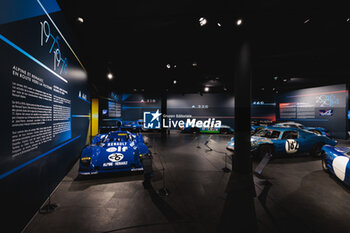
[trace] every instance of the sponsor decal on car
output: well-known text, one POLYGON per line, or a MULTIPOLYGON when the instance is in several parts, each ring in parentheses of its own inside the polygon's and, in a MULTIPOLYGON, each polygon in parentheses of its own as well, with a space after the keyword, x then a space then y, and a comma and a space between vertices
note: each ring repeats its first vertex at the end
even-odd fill
POLYGON ((113 162, 118 162, 124 158, 124 155, 120 153, 113 153, 115 154, 110 154, 108 157, 109 160, 113 162))
POLYGON ((117 148, 115 147, 109 147, 111 148, 107 148, 106 151, 109 152, 116 152, 117 150, 117 148))
POLYGON ((128 161, 124 161, 120 162, 113 162, 103 163, 102 167, 103 165, 103 167, 118 166, 124 166, 128 164, 128 161))

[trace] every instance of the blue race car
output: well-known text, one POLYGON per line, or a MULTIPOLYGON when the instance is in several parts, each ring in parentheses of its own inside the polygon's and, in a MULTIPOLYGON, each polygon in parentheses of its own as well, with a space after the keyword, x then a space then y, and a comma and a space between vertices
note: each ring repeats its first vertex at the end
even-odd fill
POLYGON ((322 166, 323 170, 327 172, 331 172, 333 174, 342 181, 348 185, 350 185, 350 165, 349 161, 350 157, 350 149, 349 147, 345 148, 329 146, 330 145, 326 145, 322 147, 322 166))
POLYGON ((143 127, 144 124, 142 119, 134 121, 122 121, 122 123, 121 127, 126 130, 128 130, 139 131, 144 130, 143 127))
POLYGON ((221 127, 200 127, 202 128, 194 127, 186 127, 180 128, 182 134, 183 133, 209 133, 226 134, 232 134, 234 133, 234 129, 227 125, 221 125, 221 127))
MULTIPOLYGON (((276 155, 280 155, 300 153, 310 153, 315 156, 321 156, 321 149, 323 145, 327 144, 335 146, 337 142, 327 137, 318 135, 310 131, 294 128, 278 127, 269 126, 263 129, 262 129, 255 133, 251 137, 251 149, 254 154, 265 155, 266 153, 276 155)), ((234 138, 232 138, 227 144, 226 148, 230 150, 234 150, 234 138)))
POLYGON ((327 129, 320 127, 308 127, 296 122, 281 122, 273 125, 273 126, 278 127, 286 127, 297 128, 306 130, 311 131, 317 134, 325 136, 329 136, 329 133, 327 129))
POLYGON ((100 134, 94 137, 91 144, 82 150, 80 161, 79 174, 86 175, 108 172, 131 171, 139 171, 143 170, 142 160, 143 156, 149 155, 150 152, 145 144, 141 134, 134 134, 127 131, 113 131, 106 134, 100 134))

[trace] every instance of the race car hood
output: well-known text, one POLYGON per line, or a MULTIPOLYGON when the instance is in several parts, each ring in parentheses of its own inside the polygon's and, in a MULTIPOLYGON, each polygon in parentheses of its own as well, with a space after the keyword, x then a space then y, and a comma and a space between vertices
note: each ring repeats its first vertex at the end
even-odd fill
POLYGON ((84 149, 83 154, 82 152, 82 157, 91 157, 91 164, 96 167, 107 168, 112 168, 129 166, 135 162, 135 156, 137 152, 137 147, 135 146, 135 142, 109 142, 107 143, 103 143, 99 145, 94 146, 90 146, 84 149))
POLYGON ((346 147, 334 147, 334 151, 335 149, 336 151, 344 154, 350 151, 350 148, 346 147))
POLYGON ((264 144, 262 143, 267 144, 265 143, 270 144, 272 144, 273 143, 271 139, 263 137, 253 136, 251 138, 251 143, 252 147, 254 147, 260 144, 264 144))

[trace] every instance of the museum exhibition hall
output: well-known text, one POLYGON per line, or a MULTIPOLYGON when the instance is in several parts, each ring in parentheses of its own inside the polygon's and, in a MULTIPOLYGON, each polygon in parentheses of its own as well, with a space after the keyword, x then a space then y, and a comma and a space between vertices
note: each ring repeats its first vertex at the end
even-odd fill
POLYGON ((0 164, 0 232, 13 233, 228 233, 350 233, 350 122, 349 99, 350 69, 350 13, 344 1, 221 0, 153 1, 14 0, 0 0, 0 61, 2 125, 0 164))

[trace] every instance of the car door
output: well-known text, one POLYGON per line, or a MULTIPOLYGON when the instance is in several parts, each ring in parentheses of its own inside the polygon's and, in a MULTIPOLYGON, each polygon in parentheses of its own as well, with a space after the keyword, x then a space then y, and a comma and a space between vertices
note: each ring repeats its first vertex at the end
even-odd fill
POLYGON ((288 131, 284 131, 281 138, 282 143, 284 143, 284 150, 286 154, 292 154, 299 153, 303 146, 303 142, 299 137, 299 132, 296 130, 286 130, 288 131))

